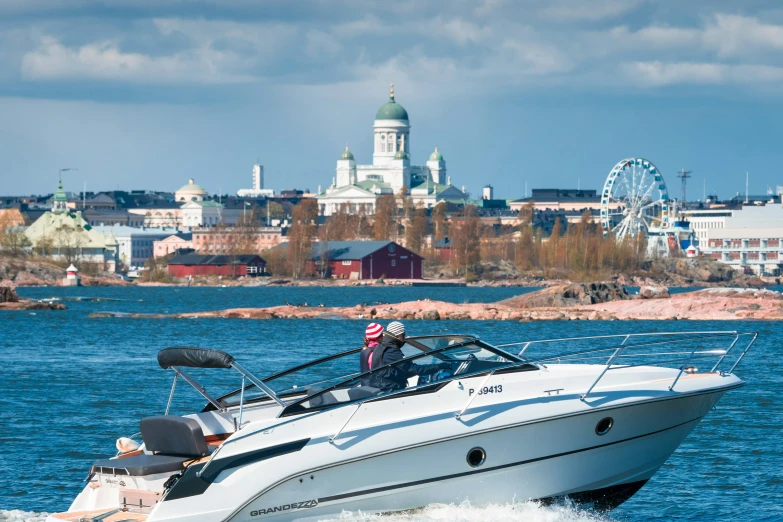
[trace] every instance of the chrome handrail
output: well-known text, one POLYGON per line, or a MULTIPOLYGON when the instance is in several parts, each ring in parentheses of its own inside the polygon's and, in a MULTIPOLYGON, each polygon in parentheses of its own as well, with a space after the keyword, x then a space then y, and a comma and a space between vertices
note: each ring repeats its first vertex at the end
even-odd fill
POLYGON ((606 359, 604 367, 596 379, 580 398, 584 401, 609 370, 646 365, 644 364, 617 364, 621 359, 658 357, 665 356, 683 356, 663 361, 656 361, 652 364, 680 362, 679 372, 669 388, 671 392, 690 361, 697 358, 701 359, 711 356, 720 356, 717 362, 710 371, 715 372, 726 357, 730 355, 741 338, 751 336, 751 338, 731 367, 724 375, 730 375, 748 352, 758 336, 758 332, 718 331, 691 331, 687 332, 663 332, 622 334, 534 340, 497 345, 498 348, 507 348, 513 346, 522 346, 519 357, 532 346, 552 343, 622 339, 621 345, 596 348, 567 353, 562 353, 534 360, 528 359, 522 364, 539 364, 566 359, 566 363, 579 360, 594 359, 606 359), (657 351, 650 353, 628 353, 641 348, 687 342, 696 341, 696 346, 687 351, 657 351), (731 338, 731 343, 727 348, 699 350, 703 341, 722 338, 731 338), (628 343, 630 339, 661 337, 665 339, 650 342, 628 343))
MULTIPOLYGON (((611 370, 636 366, 614 364, 622 358, 686 355, 677 377, 669 388, 670 392, 686 368, 687 362, 695 358, 703 358, 713 355, 719 355, 720 359, 710 372, 715 372, 722 361, 730 354, 740 338, 746 336, 753 336, 737 359, 725 375, 730 375, 755 342, 759 332, 719 331, 715 332, 699 331, 666 332, 623 334, 536 340, 494 345, 495 349, 513 346, 523 346, 520 355, 533 345, 563 342, 615 339, 623 339, 621 344, 613 346, 554 355, 533 360, 524 360, 494 369, 486 374, 481 387, 495 374, 496 370, 507 370, 514 367, 532 364, 542 366, 544 362, 571 357, 612 351, 611 355, 595 356, 595 358, 608 357, 599 376, 579 399, 584 400, 596 387, 607 371, 611 370), (712 338, 729 337, 733 339, 728 349, 713 349, 699 350, 698 346, 690 350, 681 352, 625 353, 635 349, 698 340, 703 336, 712 338), (629 340, 650 337, 672 337, 664 340, 627 344, 629 340)), ((293 423, 307 417, 320 414, 351 405, 356 406, 343 425, 329 440, 332 444, 367 400, 358 403, 350 402, 337 404, 327 409, 315 411, 260 428, 227 440, 211 455, 209 460, 202 469, 197 472, 197 476, 201 477, 220 451, 230 444, 261 433, 268 433, 281 426, 293 423)), ((459 420, 479 393, 475 393, 456 416, 459 420)), ((443 381, 455 381, 463 378, 480 376, 482 372, 471 375, 454 375, 443 381)), ((417 387, 396 391, 388 396, 409 392, 417 387)), ((675 358, 665 362, 683 361, 675 358)), ((428 386, 433 383, 429 383, 422 386, 428 386)))
POLYGON ((626 341, 631 337, 627 334, 620 346, 615 350, 613 354, 607 362, 606 365, 598 377, 588 389, 580 398, 580 400, 584 401, 606 372, 610 368, 611 364, 617 357, 625 348, 626 341))

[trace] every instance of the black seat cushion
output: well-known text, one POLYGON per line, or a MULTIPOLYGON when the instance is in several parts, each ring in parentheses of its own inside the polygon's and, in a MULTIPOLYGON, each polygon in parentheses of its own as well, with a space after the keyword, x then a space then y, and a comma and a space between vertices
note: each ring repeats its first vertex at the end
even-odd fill
POLYGON ((147 450, 157 453, 195 457, 201 456, 207 453, 208 448, 203 431, 196 420, 172 415, 149 417, 140 420, 140 431, 147 450))
POLYGON ((330 392, 325 392, 313 397, 310 401, 310 405, 313 407, 317 407, 331 405, 336 404, 339 402, 335 396, 330 392))
POLYGON ((349 389, 348 392, 349 397, 352 401, 357 400, 368 398, 377 395, 381 393, 380 389, 368 386, 362 386, 355 388, 349 389))
POLYGON ((142 454, 140 455, 115 459, 107 459, 98 461, 93 464, 93 471, 99 473, 118 475, 143 476, 161 473, 178 471, 183 469, 183 463, 193 459, 189 457, 166 455, 154 455, 142 454))

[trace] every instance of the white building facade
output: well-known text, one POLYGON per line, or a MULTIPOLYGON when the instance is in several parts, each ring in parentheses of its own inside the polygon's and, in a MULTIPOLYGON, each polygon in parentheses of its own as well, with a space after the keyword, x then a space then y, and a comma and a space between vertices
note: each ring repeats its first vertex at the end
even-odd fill
POLYGON ((412 166, 410 162, 411 146, 410 123, 407 111, 396 102, 392 85, 389 101, 377 111, 373 127, 374 139, 373 161, 371 165, 357 165, 353 154, 347 147, 337 162, 336 173, 331 185, 324 191, 319 191, 317 198, 321 214, 329 216, 345 205, 349 212, 365 212, 373 215, 378 196, 390 194, 397 195, 404 186, 407 190, 414 203, 430 207, 443 200, 464 203, 467 199, 465 192, 453 187, 447 173, 445 160, 436 146, 425 166, 412 166))
MULTIPOLYGON (((722 215, 718 212, 704 216, 701 227, 693 226, 700 238, 700 248, 704 254, 720 261, 738 270, 748 270, 760 275, 780 275, 783 261, 783 207, 779 204, 768 204, 761 206, 745 206, 740 209, 721 211, 731 215, 722 215)), ((688 218, 693 222, 701 217, 697 214, 704 211, 692 211, 688 218)))
POLYGON ((105 229, 105 233, 111 235, 115 240, 118 245, 119 261, 127 267, 139 267, 144 265, 147 259, 154 257, 154 243, 171 236, 178 232, 178 228, 138 228, 120 225, 109 227, 101 227, 101 232, 105 229))
POLYGON ((241 189, 236 192, 239 197, 248 197, 252 198, 265 197, 274 197, 274 190, 264 188, 264 169, 263 165, 257 164, 253 166, 252 173, 252 189, 241 189))

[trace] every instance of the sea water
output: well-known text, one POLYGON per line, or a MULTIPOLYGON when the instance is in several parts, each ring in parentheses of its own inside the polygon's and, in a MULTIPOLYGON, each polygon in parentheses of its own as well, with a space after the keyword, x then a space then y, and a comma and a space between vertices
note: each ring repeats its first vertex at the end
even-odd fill
MULTIPOLYGON (((383 288, 372 287, 324 288, 133 288, 21 288, 22 297, 62 298, 68 310, 0 312, 0 394, 4 408, 0 421, 0 522, 37 522, 50 512, 65 510, 82 486, 92 461, 115 454, 115 439, 137 433, 139 418, 164 412, 172 376, 158 367, 155 357, 159 349, 176 344, 212 347, 230 352, 255 374, 268 375, 295 364, 360 345, 366 321, 331 320, 156 319, 88 318, 91 312, 104 311, 155 313, 285 304, 346 306, 431 298, 456 302, 492 302, 526 291, 516 288, 383 288)), ((758 331, 761 337, 736 372, 749 385, 728 393, 646 485, 626 503, 610 513, 596 513, 567 504, 547 507, 511 499, 507 504, 476 507, 468 501, 458 505, 433 505, 411 512, 380 517, 357 513, 343 513, 338 520, 430 520, 626 521, 669 520, 783 520, 783 367, 780 350, 783 325, 775 322, 708 322, 680 321, 574 322, 409 321, 410 334, 455 332, 476 334, 489 342, 498 344, 526 339, 652 331, 727 330, 758 331)), ((190 388, 178 386, 172 413, 186 413, 203 406, 203 398, 190 388)), ((234 373, 211 371, 206 380, 218 390, 238 387, 234 373)))

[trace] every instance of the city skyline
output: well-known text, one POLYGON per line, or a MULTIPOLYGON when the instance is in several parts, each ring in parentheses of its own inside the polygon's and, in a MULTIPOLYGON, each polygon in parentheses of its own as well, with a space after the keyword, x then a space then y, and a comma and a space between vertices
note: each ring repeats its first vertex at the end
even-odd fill
POLYGON ((449 162, 449 173, 476 198, 484 184, 491 183, 499 197, 519 198, 526 187, 600 188, 613 165, 624 157, 647 157, 660 168, 671 193, 678 193, 677 170, 693 170, 688 199, 700 199, 706 175, 706 191, 727 199, 745 191, 745 172, 750 171, 750 194, 762 194, 779 183, 774 168, 782 156, 775 139, 782 129, 783 103, 775 89, 783 75, 783 13, 771 2, 694 2, 684 6, 651 1, 525 2, 454 3, 364 4, 360 11, 353 3, 311 4, 224 2, 220 12, 197 1, 185 10, 179 2, 119 2, 110 7, 84 2, 64 6, 44 0, 0 5, 4 35, 0 40, 0 132, 4 146, 3 194, 51 193, 60 167, 80 168, 63 176, 69 191, 79 192, 85 179, 88 191, 141 189, 174 190, 192 176, 212 193, 233 193, 249 184, 252 166, 258 158, 265 167, 267 186, 276 189, 326 187, 333 176, 334 163, 348 142, 359 163, 367 163, 373 155, 369 121, 394 81, 399 101, 409 110, 415 139, 411 145, 411 161, 423 164, 435 143, 449 162))

